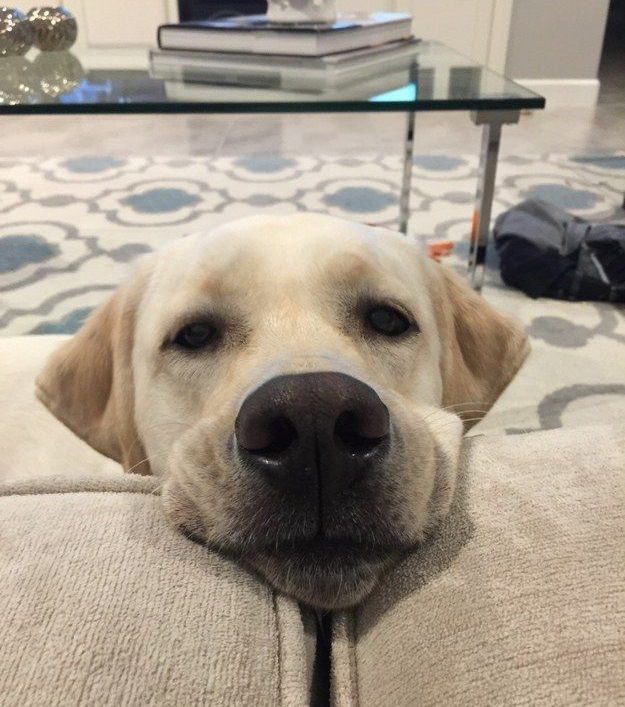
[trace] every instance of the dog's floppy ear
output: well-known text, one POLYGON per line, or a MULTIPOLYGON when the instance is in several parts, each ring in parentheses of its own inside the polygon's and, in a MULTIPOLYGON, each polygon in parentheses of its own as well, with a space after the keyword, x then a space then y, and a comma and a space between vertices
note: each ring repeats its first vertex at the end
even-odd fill
POLYGON ((138 277, 133 283, 122 287, 104 304, 92 314, 78 333, 51 355, 36 382, 36 395, 60 421, 99 452, 121 463, 125 470, 143 474, 151 473, 143 448, 138 438, 134 417, 134 386, 132 368, 132 355, 135 314, 140 296, 140 285, 138 277))
POLYGON ((431 261, 429 267, 434 279, 433 300, 441 336, 441 357, 440 364, 443 386, 443 406, 457 406, 452 408, 465 422, 465 431, 477 422, 476 418, 481 418, 493 404, 517 372, 529 352, 528 338, 519 322, 493 308, 454 273, 443 266, 431 261))

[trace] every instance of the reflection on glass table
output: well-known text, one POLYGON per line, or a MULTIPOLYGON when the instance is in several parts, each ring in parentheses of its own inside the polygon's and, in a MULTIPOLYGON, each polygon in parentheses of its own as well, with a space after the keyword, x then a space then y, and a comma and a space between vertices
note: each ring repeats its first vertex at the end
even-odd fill
POLYGON ((39 53, 32 61, 27 57, 0 58, 0 112, 31 113, 66 112, 295 112, 466 110, 515 110, 544 107, 544 99, 512 81, 489 70, 438 43, 418 42, 409 54, 380 64, 365 78, 325 90, 299 90, 281 80, 280 72, 265 86, 249 85, 251 76, 241 76, 235 85, 226 85, 226 78, 215 72, 207 78, 196 57, 189 56, 189 65, 153 76, 147 71, 108 69, 83 70, 77 57, 68 52, 39 53))
MULTIPOLYGON (((153 72, 102 68, 86 70, 71 52, 41 53, 35 56, 0 58, 0 114, 193 113, 248 113, 401 112, 407 116, 404 144, 399 223, 401 231, 407 232, 410 202, 415 114, 422 111, 468 111, 475 124, 483 126, 483 132, 476 200, 470 237, 469 273, 476 290, 482 285, 498 154, 502 125, 517 123, 522 109, 543 109, 545 100, 519 84, 476 63, 439 43, 419 41, 407 51, 380 62, 365 77, 326 89, 303 90, 293 83, 296 72, 278 71, 259 87, 257 71, 254 86, 249 75, 240 75, 234 85, 228 85, 218 71, 209 76, 197 56, 191 56, 173 71, 170 67, 159 76, 153 72)), ((291 63, 297 64, 297 58, 290 58, 291 63)))
POLYGON ((86 73, 77 57, 69 52, 39 52, 33 61, 21 56, 13 56, 0 59, 0 104, 15 105, 23 104, 30 105, 61 101, 63 96, 73 91, 84 81, 86 73))

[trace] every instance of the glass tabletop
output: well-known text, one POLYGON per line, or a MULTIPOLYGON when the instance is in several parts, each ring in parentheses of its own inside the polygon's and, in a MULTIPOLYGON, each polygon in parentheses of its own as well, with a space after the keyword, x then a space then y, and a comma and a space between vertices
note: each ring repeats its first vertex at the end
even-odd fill
POLYGON ((408 61, 401 66, 393 65, 378 67, 364 78, 339 87, 322 90, 295 90, 284 88, 281 84, 256 86, 207 81, 192 67, 184 68, 174 77, 164 78, 147 71, 110 69, 85 69, 79 58, 70 52, 40 52, 21 57, 0 57, 0 114, 121 113, 259 113, 362 112, 541 109, 545 104, 544 98, 509 79, 483 67, 440 43, 422 41, 415 44, 408 61))

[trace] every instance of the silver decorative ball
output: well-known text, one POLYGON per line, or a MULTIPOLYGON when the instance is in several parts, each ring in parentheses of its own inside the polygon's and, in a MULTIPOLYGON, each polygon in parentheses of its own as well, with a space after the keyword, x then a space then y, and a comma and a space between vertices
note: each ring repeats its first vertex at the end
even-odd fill
POLYGON ((55 98, 72 90, 85 78, 85 72, 79 60, 72 54, 68 52, 41 52, 32 62, 33 73, 44 96, 51 98, 55 98))
POLYGON ((2 6, 0 9, 0 57, 11 56, 17 56, 25 54, 30 48, 33 42, 32 29, 25 15, 18 10, 2 6))
POLYGON ((55 8, 51 7, 33 8, 28 12, 27 17, 33 32, 33 41, 36 47, 43 51, 63 51, 69 49, 77 39, 77 24, 75 19, 65 7, 60 6, 55 8))
POLYGON ((34 103, 38 97, 38 88, 31 63, 22 56, 11 56, 0 59, 0 105, 16 105, 34 103))

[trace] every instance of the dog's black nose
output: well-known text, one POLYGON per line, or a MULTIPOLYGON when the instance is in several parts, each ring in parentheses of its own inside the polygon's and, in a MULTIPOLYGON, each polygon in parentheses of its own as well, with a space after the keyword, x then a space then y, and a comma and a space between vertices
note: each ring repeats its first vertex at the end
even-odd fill
POLYGON ((352 377, 338 372, 319 372, 287 375, 271 379, 248 396, 243 403, 235 423, 235 433, 239 455, 246 468, 261 472, 283 488, 310 492, 318 486, 324 498, 331 499, 365 474, 374 472, 386 456, 389 446, 389 412, 372 388, 352 377))

